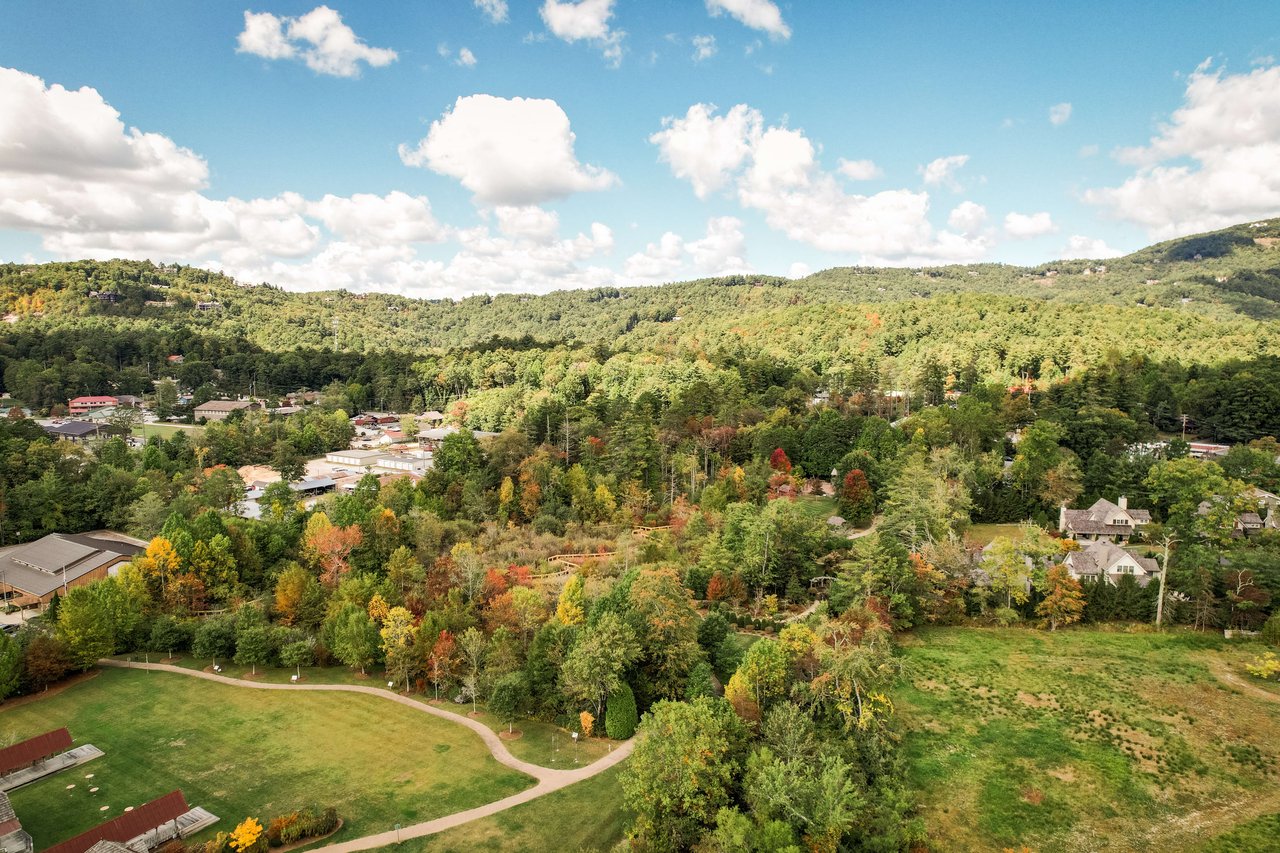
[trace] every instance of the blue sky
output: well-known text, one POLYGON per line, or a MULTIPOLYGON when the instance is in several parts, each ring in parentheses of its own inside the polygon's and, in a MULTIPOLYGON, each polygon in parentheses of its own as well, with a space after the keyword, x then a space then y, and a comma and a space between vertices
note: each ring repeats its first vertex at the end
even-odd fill
POLYGON ((382 289, 423 296, 662 281, 738 271, 791 274, 856 263, 1038 262, 1064 256, 1104 257, 1174 235, 1280 214, 1280 9, 1276 2, 1059 4, 874 2, 455 0, 402 3, 104 2, 95 3, 8 2, 0 42, 0 260, 127 256, 192 263, 294 288, 382 289))

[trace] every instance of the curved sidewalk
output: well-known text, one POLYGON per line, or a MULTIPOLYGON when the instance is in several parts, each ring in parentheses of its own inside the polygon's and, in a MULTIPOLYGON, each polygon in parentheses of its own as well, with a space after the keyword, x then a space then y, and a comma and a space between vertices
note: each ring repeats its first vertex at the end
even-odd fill
POLYGON ((624 760, 633 750, 634 738, 593 763, 573 770, 547 768, 516 758, 493 730, 471 718, 450 713, 385 689, 358 685, 326 684, 283 684, 250 682, 221 675, 169 665, 101 659, 99 665, 121 668, 160 671, 197 678, 246 689, 296 691, 360 693, 382 698, 469 728, 479 735, 495 759, 501 764, 535 778, 538 782, 535 786, 494 802, 424 822, 314 849, 343 853, 376 848, 402 840, 428 836, 480 818, 492 815, 597 775, 624 760))

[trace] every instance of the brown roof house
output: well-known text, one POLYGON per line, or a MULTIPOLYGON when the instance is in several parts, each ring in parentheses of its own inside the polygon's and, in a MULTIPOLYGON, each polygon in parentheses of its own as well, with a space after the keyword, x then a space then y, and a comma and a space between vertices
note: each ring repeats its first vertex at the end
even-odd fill
POLYGON ((1091 542, 1081 550, 1068 553, 1062 562, 1068 569, 1070 575, 1078 580, 1102 580, 1115 585, 1123 576, 1132 575, 1140 586, 1146 586, 1151 579, 1159 576, 1159 566, 1156 560, 1137 556, 1110 541, 1100 540, 1091 542))
POLYGON ((1060 510, 1059 531, 1071 539, 1089 541, 1103 540, 1114 542, 1127 542, 1140 526, 1150 523, 1151 519, 1149 510, 1129 509, 1126 496, 1121 496, 1116 504, 1101 498, 1086 510, 1071 510, 1063 506, 1060 510))
POLYGON ((194 414, 196 419, 204 419, 208 421, 219 421, 226 420, 233 412, 245 410, 253 410, 261 408, 258 402, 238 400, 210 400, 195 407, 194 414))

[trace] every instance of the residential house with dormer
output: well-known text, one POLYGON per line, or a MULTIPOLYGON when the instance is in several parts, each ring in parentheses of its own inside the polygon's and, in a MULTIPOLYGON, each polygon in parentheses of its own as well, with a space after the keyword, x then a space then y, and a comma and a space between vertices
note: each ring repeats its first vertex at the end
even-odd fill
POLYGON ((1140 586, 1146 586, 1151 580, 1159 575, 1159 566, 1156 560, 1137 556, 1110 541, 1100 540, 1091 542, 1080 550, 1068 553, 1062 561, 1072 577, 1082 581, 1104 580, 1114 585, 1126 576, 1132 576, 1140 586))
POLYGON ((1101 498, 1086 510, 1069 510, 1065 505, 1060 509, 1059 530, 1066 537, 1075 540, 1092 541, 1127 542, 1141 526, 1151 522, 1150 511, 1143 509, 1130 509, 1126 496, 1120 496, 1116 504, 1101 498))

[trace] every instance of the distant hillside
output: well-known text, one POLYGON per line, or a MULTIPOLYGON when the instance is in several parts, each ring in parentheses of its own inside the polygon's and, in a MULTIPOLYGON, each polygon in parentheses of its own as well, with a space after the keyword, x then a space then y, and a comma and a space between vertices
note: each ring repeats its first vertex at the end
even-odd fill
POLYGON ((970 361, 988 375, 1054 372, 1097 361, 1106 351, 1137 352, 1157 358, 1212 361, 1272 351, 1280 313, 1280 219, 1162 243, 1109 261, 1060 261, 1027 268, 994 264, 908 269, 851 267, 830 269, 797 281, 765 276, 737 276, 646 287, 564 291, 543 295, 477 296, 453 302, 345 292, 287 293, 267 285, 243 286, 227 277, 195 268, 130 261, 83 261, 34 265, 0 265, 0 307, 14 332, 90 326, 244 338, 271 351, 335 346, 352 353, 392 349, 405 352, 566 342, 640 352, 671 352, 688 355, 730 352, 745 357, 784 355, 822 367, 851 359, 900 358, 911 364, 927 354, 957 369, 970 361))

